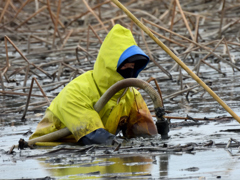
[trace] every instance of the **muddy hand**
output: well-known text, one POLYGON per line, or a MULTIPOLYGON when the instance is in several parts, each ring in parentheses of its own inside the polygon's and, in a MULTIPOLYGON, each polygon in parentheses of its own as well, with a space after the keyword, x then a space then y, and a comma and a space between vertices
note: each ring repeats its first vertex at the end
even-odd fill
POLYGON ((33 146, 28 144, 28 142, 21 138, 20 138, 18 146, 18 149, 23 150, 25 148, 30 147, 28 148, 33 149, 33 146))

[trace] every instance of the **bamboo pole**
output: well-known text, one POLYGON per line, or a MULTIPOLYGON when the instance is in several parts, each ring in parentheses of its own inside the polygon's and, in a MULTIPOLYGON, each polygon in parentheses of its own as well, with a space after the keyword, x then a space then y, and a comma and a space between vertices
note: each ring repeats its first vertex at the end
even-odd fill
MULTIPOLYGON (((168 41, 178 45, 179 46, 183 47, 187 47, 187 46, 178 42, 173 40, 173 39, 168 38, 160 34, 153 30, 151 30, 152 32, 153 33, 160 37, 161 38, 166 39, 168 41)), ((190 52, 190 51, 189 50, 189 52, 190 52)))
POLYGON ((19 25, 14 29, 16 30, 26 23, 31 19, 41 12, 47 8, 47 6, 43 6, 43 7, 38 10, 38 11, 34 13, 19 25))
POLYGON ((7 0, 5 4, 4 8, 0 16, 0 23, 2 19, 3 18, 6 11, 9 5, 10 1, 11 0, 7 0))
MULTIPOLYGON (((232 59, 229 51, 227 42, 225 38, 224 37, 224 41, 227 53, 231 62, 234 63, 233 59, 232 59)), ((234 72, 234 68, 232 66, 232 68, 234 72)))
MULTIPOLYGON (((172 31, 168 30, 168 29, 155 24, 143 18, 143 21, 148 23, 154 26, 164 30, 177 36, 183 39, 188 41, 189 42, 193 43, 193 44, 202 48, 206 50, 218 58, 222 61, 226 63, 240 71, 240 68, 232 63, 233 62, 228 61, 224 59, 220 56, 213 52, 207 47, 187 38, 172 31)), ((154 31, 150 29, 151 33, 152 32, 154 31)), ((170 48, 168 48, 164 45, 168 50, 170 48)), ((161 43, 163 44, 162 41, 161 43)), ((159 46, 161 47, 160 44, 159 46)), ((187 50, 186 52, 188 52, 187 50)))
POLYGON ((199 28, 199 23, 200 17, 198 16, 196 16, 195 29, 195 38, 194 40, 197 44, 198 42, 199 28))
MULTIPOLYGON (((54 28, 53 41, 52 43, 54 47, 55 41, 56 33, 58 25, 59 20, 59 16, 61 7, 61 0, 58 1, 57 13, 56 18, 54 19, 56 19, 54 28)), ((63 45, 62 46, 63 48, 63 45)))
MULTIPOLYGON (((0 91, 0 97, 1 95, 1 94, 6 95, 13 96, 11 95, 23 96, 27 96, 30 94, 28 93, 21 93, 10 91, 0 91)), ((31 94, 31 96, 36 97, 45 97, 42 95, 31 94)), ((55 96, 46 96, 49 98, 55 98, 55 96)))
MULTIPOLYGON (((199 74, 200 65, 203 59, 203 62, 206 58, 207 60, 207 56, 208 58, 211 54, 212 53, 208 53, 205 57, 204 55, 204 58, 199 60, 199 62, 193 69, 193 70, 197 69, 197 74, 199 74)), ((224 39, 223 37, 220 41, 219 39, 219 41, 215 47, 212 51, 213 52, 216 50, 224 39)))
POLYGON ((63 42, 60 49, 63 49, 69 38, 73 32, 73 29, 70 29, 63 41, 63 42))
MULTIPOLYGON (((69 22, 67 26, 71 25, 71 24, 82 17, 90 12, 90 10, 87 11, 77 16, 71 21, 69 22)), ((105 4, 109 3, 110 1, 111 0, 107 0, 101 3, 96 5, 96 6, 90 9, 94 10, 105 4)))
POLYGON ((3 78, 2 74, 4 74, 0 72, 0 80, 3 92, 4 90, 5 92, 4 81, 3 83, 3 78))
MULTIPOLYGON (((50 16, 51 20, 52 20, 54 27, 54 28, 58 34, 61 44, 62 44, 62 38, 60 33, 57 27, 57 20, 55 19, 54 18, 52 11, 51 12, 50 2, 51 1, 47 0, 47 6, 50 16)), ((52 42, 54 43, 54 41, 52 42)), ((54 44, 52 45, 54 46, 54 44)))
POLYGON ((184 64, 174 53, 157 38, 156 38, 150 30, 135 17, 132 13, 117 0, 110 0, 126 13, 129 17, 131 19, 135 22, 137 26, 138 26, 155 41, 159 46, 175 60, 189 75, 205 89, 221 106, 230 114, 240 123, 240 117, 226 104, 225 103, 221 98, 217 96, 217 94, 212 91, 201 79, 184 64))
POLYGON ((30 2, 32 0, 29 0, 25 1, 19 9, 17 13, 15 15, 13 21, 18 15, 26 5, 26 4, 30 2))
POLYGON ((23 115, 21 119, 23 120, 25 118, 29 104, 30 100, 33 87, 34 80, 35 82, 39 88, 41 92, 46 100, 48 105, 50 105, 50 101, 43 90, 35 77, 33 77, 32 80, 30 87, 29 93, 28 96, 27 101, 23 115))
POLYGON ((108 30, 107 29, 101 20, 92 9, 85 0, 83 0, 83 1, 85 5, 88 9, 94 16, 102 26, 107 33, 108 33, 108 30))
POLYGON ((102 41, 103 42, 94 29, 91 25, 89 25, 89 29, 91 29, 94 34, 97 38, 102 45, 102 41))
POLYGON ((224 7, 225 9, 225 0, 222 0, 222 5, 221 14, 221 18, 219 30, 218 34, 219 32, 219 37, 221 37, 222 33, 222 29, 223 19, 225 12, 224 7))
MULTIPOLYGON (((13 47, 14 47, 21 56, 28 64, 33 66, 45 74, 50 78, 52 77, 46 72, 37 66, 33 63, 29 62, 29 61, 23 54, 19 49, 11 40, 8 36, 3 37, 9 42, 11 43, 13 47)), ((7 45, 6 48, 7 50, 7 45)))
POLYGON ((179 2, 179 0, 175 0, 176 5, 178 6, 179 10, 184 22, 187 29, 193 41, 195 39, 190 28, 186 18, 182 10, 181 6, 179 2))
POLYGON ((155 61, 154 57, 153 57, 151 52, 145 39, 145 37, 143 32, 141 29, 142 40, 143 38, 144 43, 148 53, 150 59, 161 71, 169 77, 169 79, 172 79, 172 75, 166 70, 157 62, 155 61))
MULTIPOLYGON (((176 8, 176 1, 174 0, 172 2, 173 9, 172 10, 172 15, 170 28, 171 32, 173 29, 175 14, 176 10, 175 12, 176 8)), ((172 39, 172 35, 170 32, 169 37, 169 39, 172 39)), ((170 42, 168 44, 170 47, 170 42)))

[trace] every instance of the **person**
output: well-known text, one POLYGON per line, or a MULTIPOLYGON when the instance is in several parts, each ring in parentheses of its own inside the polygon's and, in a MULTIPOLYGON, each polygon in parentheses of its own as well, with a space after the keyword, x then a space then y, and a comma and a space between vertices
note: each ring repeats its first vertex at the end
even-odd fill
POLYGON ((116 24, 107 35, 100 48, 93 70, 88 71, 72 80, 67 86, 63 88, 47 109, 43 118, 39 123, 35 132, 28 138, 31 139, 53 132, 62 128, 66 127, 71 131, 72 135, 58 141, 77 142, 84 145, 95 144, 110 144, 120 130, 124 136, 128 138, 155 136, 157 134, 157 130, 149 110, 140 93, 133 87, 122 89, 113 96, 99 113, 94 110, 94 105, 109 87, 121 80, 128 78, 137 78, 138 74, 146 67, 149 61, 149 57, 138 47, 130 30, 118 24, 116 24))

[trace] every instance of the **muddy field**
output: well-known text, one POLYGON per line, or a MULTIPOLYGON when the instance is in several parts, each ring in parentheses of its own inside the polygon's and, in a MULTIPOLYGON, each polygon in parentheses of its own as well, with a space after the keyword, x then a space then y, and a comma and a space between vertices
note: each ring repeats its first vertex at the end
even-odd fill
MULTIPOLYGON (((0 2, 0 113, 0 179, 105 179, 109 178, 124 179, 239 179, 240 157, 240 127, 238 122, 210 95, 199 85, 164 51, 147 35, 126 16, 119 8, 109 1, 61 0, 50 1, 32 0, 19 1, 15 0, 6 0, 0 2), (53 99, 69 81, 81 74, 92 69, 100 46, 107 33, 116 22, 132 30, 137 43, 150 57, 151 61, 145 69, 140 73, 139 78, 148 82, 158 91, 159 85, 167 116, 171 122, 170 139, 162 140, 160 136, 150 139, 141 138, 124 140, 120 149, 117 145, 109 146, 78 146, 74 144, 66 144, 54 146, 37 146, 33 149, 28 148, 21 150, 15 148, 12 154, 7 154, 12 146, 18 143, 20 138, 27 140, 43 116, 45 110, 53 99)), ((234 0, 206 1, 181 0, 165 1, 120 1, 139 19, 195 73, 240 117, 240 61, 239 24, 240 1, 234 0)), ((153 104, 147 94, 140 90, 155 120, 153 104)))

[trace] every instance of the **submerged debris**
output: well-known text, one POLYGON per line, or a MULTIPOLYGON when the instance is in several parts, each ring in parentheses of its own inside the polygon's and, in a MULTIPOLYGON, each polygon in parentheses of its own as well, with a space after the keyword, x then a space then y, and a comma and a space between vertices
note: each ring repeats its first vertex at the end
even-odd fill
POLYGON ((199 170, 199 168, 197 167, 191 167, 186 169, 181 169, 184 171, 188 171, 195 172, 199 170))
POLYGON ((229 143, 235 139, 230 139, 230 142, 224 144, 220 143, 216 143, 212 140, 207 141, 202 143, 189 143, 182 145, 178 144, 176 145, 172 145, 164 143, 153 143, 152 141, 148 142, 139 142, 140 144, 139 146, 133 145, 135 146, 129 146, 132 141, 138 142, 138 139, 132 140, 123 144, 117 151, 115 147, 111 146, 94 145, 81 147, 81 146, 72 145, 71 147, 56 147, 55 150, 51 150, 43 154, 34 155, 32 156, 28 156, 28 158, 39 157, 53 157, 66 154, 70 155, 70 154, 83 157, 85 156, 98 157, 118 157, 133 156, 138 155, 143 156, 147 155, 148 156, 165 154, 166 153, 174 154, 185 153, 190 153, 194 154, 198 151, 204 150, 208 150, 211 148, 219 148, 240 147, 240 141, 239 144, 233 144, 229 143))

